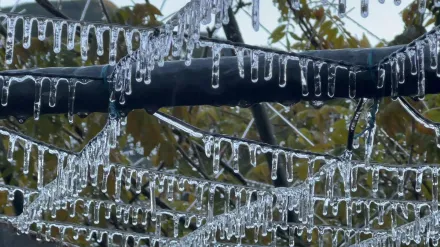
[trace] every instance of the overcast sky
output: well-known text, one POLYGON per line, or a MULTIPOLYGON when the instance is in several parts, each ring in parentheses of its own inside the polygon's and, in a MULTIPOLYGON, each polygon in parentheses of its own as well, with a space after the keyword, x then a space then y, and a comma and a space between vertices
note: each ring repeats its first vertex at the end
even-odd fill
MULTIPOLYGON (((379 37, 390 41, 396 35, 402 32, 403 28, 400 11, 406 6, 404 0, 401 6, 395 6, 392 0, 385 0, 386 4, 381 4, 376 0, 370 0, 370 12, 367 18, 360 17, 360 11, 359 7, 360 1, 347 1, 349 4, 355 2, 355 5, 348 5, 347 9, 350 10, 349 17, 379 37)), ((240 11, 237 16, 238 21, 246 43, 254 45, 267 45, 269 34, 262 27, 258 33, 253 30, 249 16, 244 11, 240 11)), ((261 24, 270 31, 274 30, 277 26, 278 22, 279 13, 273 4, 273 0, 260 0, 260 10, 261 8, 260 18, 261 24)), ((162 6, 162 13, 167 16, 173 13, 190 0, 150 0, 150 2, 159 8, 162 6)), ((371 35, 352 21, 347 18, 343 18, 346 26, 351 32, 359 37, 364 33, 368 35, 370 41, 373 45, 378 43, 378 40, 371 35)), ((133 3, 144 3, 144 0, 112 0, 116 5, 121 6, 133 5, 133 3)), ((18 0, 0 0, 0 7, 10 6, 15 4, 18 0)), ((34 1, 32 0, 21 0, 20 3, 34 1)), ((223 36, 222 31, 217 34, 223 36)), ((249 7, 248 12, 251 11, 249 7)))

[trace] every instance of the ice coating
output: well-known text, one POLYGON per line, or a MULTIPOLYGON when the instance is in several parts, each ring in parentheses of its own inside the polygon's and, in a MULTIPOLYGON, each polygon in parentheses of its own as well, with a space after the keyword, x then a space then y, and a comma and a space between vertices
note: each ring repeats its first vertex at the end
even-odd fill
POLYGON ((321 62, 314 62, 314 80, 315 94, 316 96, 320 96, 322 92, 321 79, 321 74, 320 76, 322 66, 325 64, 321 62))
POLYGON ((418 64, 417 68, 418 80, 417 85, 418 93, 417 95, 419 99, 423 99, 425 96, 425 74, 424 55, 424 48, 425 46, 424 41, 419 40, 421 41, 416 41, 416 45, 417 61, 418 64))
POLYGON ((356 75, 358 72, 358 68, 354 67, 352 67, 349 71, 349 97, 351 98, 355 98, 356 96, 356 86, 357 82, 356 79, 356 75))
MULTIPOLYGON (((350 183, 352 188, 356 185, 358 169, 363 168, 371 172, 373 176, 373 187, 378 189, 381 185, 379 177, 381 170, 393 170, 397 172, 397 168, 371 164, 355 164, 349 159, 340 160, 334 157, 319 157, 315 154, 302 153, 285 148, 271 147, 257 143, 240 142, 234 139, 205 134, 192 130, 180 124, 179 127, 187 130, 195 136, 202 137, 205 143, 205 153, 213 155, 214 172, 219 174, 218 162, 221 158, 219 154, 221 145, 231 145, 235 157, 239 158, 239 146, 248 146, 248 150, 251 155, 251 161, 255 166, 258 153, 272 153, 272 171, 279 169, 279 160, 283 157, 300 157, 308 160, 308 176, 305 182, 290 188, 259 190, 254 188, 238 187, 228 185, 227 190, 237 194, 235 202, 239 202, 236 209, 225 208, 230 214, 215 216, 212 211, 215 202, 213 194, 217 193, 219 186, 216 182, 206 183, 206 181, 191 181, 191 183, 197 185, 199 193, 196 208, 209 208, 207 215, 184 214, 188 218, 195 217, 198 225, 201 226, 204 218, 208 219, 200 230, 181 240, 168 239, 161 235, 160 229, 164 220, 163 216, 172 214, 174 221, 174 238, 179 234, 176 230, 176 223, 181 216, 171 212, 165 212, 157 206, 152 198, 150 207, 145 209, 150 213, 155 221, 155 233, 151 235, 147 234, 140 236, 134 233, 129 233, 117 230, 107 230, 86 226, 67 226, 60 223, 52 223, 37 219, 40 225, 49 225, 53 228, 59 228, 62 233, 67 229, 73 229, 77 232, 86 232, 85 235, 90 236, 94 233, 100 235, 99 240, 106 234, 114 235, 121 234, 124 238, 124 242, 128 242, 129 238, 137 242, 144 238, 154 241, 164 241, 161 243, 168 243, 172 246, 186 246, 190 244, 203 246, 216 240, 211 237, 218 231, 227 239, 235 237, 240 243, 246 228, 254 228, 254 231, 272 235, 272 246, 277 240, 276 234, 272 234, 278 229, 289 229, 289 242, 293 244, 295 231, 307 233, 307 241, 313 240, 313 231, 317 231, 320 235, 318 241, 321 246, 325 243, 325 236, 338 240, 338 232, 344 236, 346 243, 353 233, 356 243, 360 243, 359 234, 371 234, 374 239, 381 239, 380 235, 366 228, 350 229, 353 211, 360 211, 365 207, 366 214, 370 214, 370 209, 378 212, 379 224, 383 223, 386 205, 391 204, 392 215, 400 205, 415 207, 415 217, 418 221, 423 220, 420 216, 420 209, 426 202, 412 202, 383 200, 376 198, 356 198, 346 193, 345 196, 334 196, 332 191, 333 175, 339 170, 343 177, 345 186, 350 183), (332 212, 338 214, 338 205, 342 202, 348 205, 345 212, 348 228, 318 225, 313 222, 313 214, 316 207, 315 202, 324 202, 327 207, 332 207, 332 212), (317 159, 323 159, 325 164, 320 171, 324 174, 327 185, 326 193, 334 199, 331 204, 327 198, 315 193, 314 185, 322 174, 313 174, 313 168, 317 159), (287 223, 287 213, 293 210, 300 213, 301 224, 287 223), (275 212, 280 215, 281 219, 274 219, 275 212), (251 198, 257 196, 256 200, 251 202, 251 198), (203 189, 209 193, 203 194, 203 189)), ((57 152, 59 163, 67 156, 66 169, 58 165, 57 174, 60 179, 56 181, 57 186, 48 184, 44 187, 51 193, 42 193, 36 204, 30 205, 33 210, 38 203, 52 201, 50 194, 61 195, 55 188, 63 185, 62 181, 69 177, 64 174, 72 175, 74 184, 70 197, 79 198, 76 194, 85 186, 86 180, 82 177, 87 177, 89 173, 93 184, 96 183, 96 168, 95 163, 106 163, 105 158, 101 161, 103 155, 99 150, 107 150, 109 144, 101 144, 110 141, 110 137, 96 139, 91 143, 101 143, 99 148, 90 146, 88 157, 75 154, 64 154, 57 152), (77 168, 79 172, 76 176, 71 168, 81 163, 88 164, 77 168)), ((172 202, 174 189, 172 185, 181 178, 174 175, 156 174, 149 173, 148 181, 154 181, 154 185, 150 186, 150 194, 154 196, 157 191, 166 193, 166 199, 172 202)), ((109 206, 111 202, 100 201, 95 199, 82 198, 77 202, 89 200, 84 206, 87 210, 85 214, 89 215, 93 211, 93 221, 98 223, 99 219, 95 217, 103 207, 117 207, 109 206)), ((126 205, 118 205, 118 216, 125 222, 129 222, 128 217, 134 219, 133 212, 137 210, 126 205)), ((71 80, 66 80, 69 85, 69 112, 73 112, 74 92, 77 81, 71 80)), ((49 95, 52 103, 56 103, 56 86, 51 79, 41 80, 39 87, 44 83, 51 83, 51 90, 55 88, 54 94, 49 95)), ((355 96, 352 91, 356 82, 356 72, 353 68, 349 68, 349 73, 351 73, 349 94, 355 96)), ((217 12, 216 17, 217 24, 225 20, 224 11, 225 2, 218 2, 218 6, 223 12, 217 12)), ((129 95, 130 92, 130 84, 124 80, 117 86, 129 95)), ((148 82, 147 74, 152 71, 148 68, 153 63, 145 64, 139 60, 139 71, 145 67, 145 76, 148 82)), ((117 177, 122 179, 127 173, 131 177, 134 173, 138 174, 142 171, 133 172, 121 167, 120 174, 126 174, 117 177)), ((397 217, 393 217, 393 227, 391 235, 403 234, 394 223, 397 217)), ((36 144, 39 154, 39 160, 44 160, 45 149, 36 144)), ((424 179, 423 172, 417 170, 418 178, 417 186, 421 186, 419 181, 424 179)), ((437 205, 434 197, 429 204, 434 209, 437 205)), ((25 147, 30 149, 34 144, 26 140, 25 147)), ((110 130, 106 128, 103 135, 113 136, 110 130)), ((307 67, 303 77, 307 87, 307 67)), ((126 188, 133 186, 128 180, 124 183, 126 188)), ((404 167, 404 172, 413 171, 411 167, 404 167)), ((8 143, 16 143, 17 139, 13 141, 13 134, 8 143)), ((36 99, 41 97, 41 90, 39 94, 36 90, 36 99)), ((41 99, 35 108, 39 111, 41 99)), ((389 234, 386 230, 381 232, 384 236, 389 234)), ((336 75, 337 66, 334 66, 334 78, 336 75)), ((239 172, 239 164, 237 163, 235 171, 239 172)), ((5 84, 7 88, 3 91, 8 92, 9 84, 5 84)), ((169 123, 176 124, 172 119, 168 119, 169 123)), ((159 56, 159 67, 163 57, 159 56)), ((314 84, 318 79, 314 73, 314 84)), ((420 241, 419 237, 414 237, 414 241, 420 241)), ((196 30, 191 30, 193 34, 197 36, 196 30)), ((127 69, 123 72, 127 74, 131 71, 127 69)), ((222 247, 222 242, 214 244, 222 247)), ((314 68, 318 61, 313 61, 314 68)), ((416 229, 422 228, 419 223, 416 229)), ((190 57, 186 57, 187 61, 190 62, 190 57)), ((271 177, 276 178, 274 172, 271 177)), ((70 117, 74 114, 69 114, 69 121, 70 117)), ((52 153, 49 148, 48 152, 52 153)))
POLYGON ((301 82, 302 94, 303 96, 307 96, 309 94, 308 85, 308 65, 310 61, 309 59, 305 58, 300 58, 299 61, 301 77, 301 82))

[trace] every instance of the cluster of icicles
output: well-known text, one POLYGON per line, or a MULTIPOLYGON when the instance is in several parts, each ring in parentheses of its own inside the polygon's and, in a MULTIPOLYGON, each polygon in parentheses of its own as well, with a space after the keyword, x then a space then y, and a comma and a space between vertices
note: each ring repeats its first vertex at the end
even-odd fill
POLYGON ((152 243, 167 246, 205 246, 211 243, 218 246, 233 245, 240 245, 246 236, 245 229, 253 229, 255 243, 259 243, 260 237, 270 234, 273 238, 272 247, 277 243, 276 233, 277 229, 288 230, 290 247, 295 245, 295 236, 302 236, 305 232, 308 241, 313 241, 313 232, 318 231, 320 247, 331 236, 333 246, 338 246, 341 235, 346 243, 351 243, 355 238, 355 244, 368 246, 368 242, 360 242, 361 237, 372 236, 375 241, 386 241, 406 235, 402 242, 413 240, 420 241, 418 235, 434 242, 438 241, 438 175, 439 167, 426 165, 420 166, 397 166, 380 164, 358 163, 345 159, 350 156, 346 154, 340 157, 332 157, 282 148, 270 147, 261 143, 238 142, 234 139, 209 135, 166 115, 154 114, 168 124, 204 141, 206 156, 213 156, 213 169, 216 173, 222 143, 231 143, 234 157, 238 156, 238 146, 246 145, 252 161, 257 154, 271 153, 273 157, 272 169, 277 171, 278 157, 284 156, 287 161, 287 170, 291 178, 294 164, 288 160, 299 159, 306 160, 308 165, 308 177, 304 182, 285 188, 243 186, 187 177, 170 173, 109 163, 110 149, 115 146, 121 124, 116 120, 111 119, 104 129, 79 153, 71 153, 38 143, 20 134, 3 129, 0 133, 9 137, 8 160, 13 160, 15 146, 21 145, 25 149, 23 169, 24 173, 28 172, 30 151, 34 146, 38 149, 37 170, 37 190, 25 189, 1 184, 1 190, 8 192, 8 200, 13 201, 16 190, 24 194, 24 213, 16 217, 1 217, 14 224, 25 234, 34 223, 41 232, 44 226, 46 238, 51 238, 53 229, 58 229, 62 239, 67 231, 73 231, 75 240, 84 235, 90 242, 96 235, 96 240, 101 241, 105 238, 112 243, 118 235, 126 243, 133 241, 137 244, 144 240, 148 240, 152 243), (49 212, 53 219, 58 209, 68 210, 71 217, 77 216, 76 205, 83 205, 82 216, 91 218, 97 225, 100 221, 100 211, 105 209, 105 218, 109 219, 113 211, 119 221, 128 224, 144 226, 148 220, 154 222, 156 229, 154 233, 143 234, 53 221, 43 220, 43 212, 49 212), (377 197, 371 198, 361 198, 351 197, 351 192, 357 190, 357 177, 361 170, 372 173, 372 192, 377 194, 379 186, 379 173, 392 172, 398 179, 398 199, 392 200, 377 197), (433 196, 431 201, 405 201, 405 176, 410 176, 410 172, 416 174, 415 190, 420 192, 424 177, 433 181, 433 196), (190 188, 194 188, 195 200, 193 209, 184 211, 164 210, 157 206, 155 196, 164 193, 167 200, 172 202, 181 192, 186 192, 190 188), (98 172, 101 165, 103 173, 100 190, 106 194, 108 186, 107 181, 112 169, 115 176, 115 190, 114 201, 108 201, 83 197, 79 195, 89 184, 94 187, 98 186, 98 172), (314 220, 318 203, 322 205, 322 215, 337 215, 342 203, 345 207, 346 221, 344 226, 321 225, 315 224, 314 220), (144 181, 149 183, 150 200, 148 204, 127 204, 121 201, 121 192, 123 188, 136 194, 142 193, 144 181), (58 165, 56 178, 48 183, 43 181, 44 167, 44 157, 46 153, 57 155, 58 165), (391 230, 374 229, 371 217, 376 211, 378 224, 383 226, 385 215, 390 214, 392 219, 391 230), (343 179, 345 197, 334 196, 337 170, 343 179), (162 221, 172 219, 174 228, 172 236, 161 236, 162 221), (186 229, 195 225, 198 229, 187 235, 180 238, 179 225, 183 218, 186 229), (352 218, 357 214, 362 214, 365 218, 365 225, 361 228, 354 228, 352 218), (412 216, 415 220, 409 224, 397 226, 397 218, 401 215, 406 219, 412 216), (325 183, 325 193, 322 195, 314 191, 316 183, 325 183), (298 214, 299 223, 288 222, 288 212, 294 212, 298 214), (219 204, 214 201, 221 197, 223 213, 219 215, 214 214, 219 204), (421 210, 431 212, 431 216, 421 217, 421 210), (317 164, 322 165, 317 173, 313 172, 317 164))
POLYGON ((4 76, 0 75, 0 85, 2 85, 1 92, 1 105, 5 107, 8 103, 10 87, 15 83, 20 83, 24 81, 33 81, 35 85, 35 94, 33 115, 35 120, 38 120, 40 115, 42 98, 42 91, 43 83, 49 83, 50 87, 48 103, 50 107, 55 107, 57 102, 57 88, 60 83, 68 83, 68 119, 71 124, 73 122, 74 112, 74 106, 76 86, 78 83, 82 84, 86 84, 89 80, 82 79, 57 77, 37 76, 25 75, 27 76, 4 76))
POLYGON ((425 95, 425 71, 427 66, 425 66, 425 46, 428 46, 429 56, 429 68, 436 71, 437 77, 440 77, 440 68, 438 65, 438 61, 440 53, 440 31, 436 28, 418 39, 414 41, 405 47, 405 50, 400 49, 400 50, 392 54, 381 62, 378 66, 378 74, 377 89, 383 88, 385 80, 386 68, 389 68, 391 79, 391 95, 395 100, 399 95, 398 90, 399 84, 403 84, 407 75, 405 73, 405 66, 407 59, 409 62, 410 72, 414 77, 416 74, 418 79, 417 84, 417 97, 423 99, 425 95))
MULTIPOLYGON (((365 18, 368 17, 369 13, 369 1, 371 0, 360 0, 360 8, 361 16, 365 18)), ((337 7, 338 5, 338 12, 340 16, 344 16, 346 14, 347 6, 347 0, 338 0, 337 7)), ((417 0, 418 9, 419 13, 424 14, 427 8, 427 0, 419 0, 418 2, 417 0)), ((296 9, 299 9, 300 5, 300 0, 291 0, 291 2, 296 3, 298 3, 293 5, 293 6, 297 6, 296 9)), ((440 0, 433 0, 434 6, 436 7, 440 7, 440 0)), ((402 3, 402 0, 393 0, 395 5, 398 6, 402 3)), ((331 4, 329 0, 321 0, 321 2, 325 5, 331 4)), ((385 3, 385 0, 378 0, 378 2, 382 4, 385 3)))
MULTIPOLYGON (((119 34, 123 34, 128 53, 116 66, 112 77, 115 91, 122 92, 119 101, 123 105, 125 101, 125 94, 131 94, 132 69, 135 69, 135 78, 137 82, 151 83, 151 72, 156 65, 163 66, 166 58, 171 54, 184 60, 187 66, 191 65, 192 55, 195 48, 202 46, 212 47, 212 87, 217 89, 220 85, 220 65, 222 49, 234 49, 237 55, 238 72, 241 77, 245 77, 244 68, 245 54, 249 54, 250 59, 251 81, 255 83, 259 80, 259 59, 264 58, 264 80, 271 80, 274 58, 278 59, 279 65, 279 87, 286 87, 288 79, 288 66, 289 60, 298 64, 301 80, 301 91, 303 96, 309 95, 309 85, 313 85, 313 93, 318 97, 323 94, 321 76, 322 70, 328 70, 327 91, 327 97, 334 97, 338 70, 348 70, 349 83, 348 88, 348 94, 350 98, 356 98, 356 74, 364 70, 357 65, 342 65, 336 62, 326 61, 298 55, 290 55, 241 47, 242 46, 209 42, 200 40, 200 24, 207 24, 212 22, 212 13, 215 17, 213 22, 218 26, 229 22, 227 11, 231 4, 229 0, 218 1, 212 0, 199 0, 190 2, 165 24, 156 30, 106 24, 89 23, 58 19, 42 18, 0 13, 0 18, 5 18, 7 24, 6 57, 6 63, 11 64, 14 57, 15 31, 18 20, 23 20, 23 47, 30 48, 32 26, 35 22, 38 26, 38 38, 43 41, 46 37, 47 24, 52 23, 54 31, 54 52, 61 52, 63 27, 67 26, 67 49, 74 49, 76 29, 80 29, 81 58, 85 61, 88 57, 89 46, 88 41, 94 29, 94 37, 97 41, 97 55, 101 56, 104 52, 103 33, 110 31, 109 54, 109 65, 116 65, 118 40, 119 34), (133 42, 137 37, 139 42, 139 49, 133 51, 133 42), (309 66, 313 69, 314 78, 308 78, 309 66)), ((431 62, 429 67, 436 70, 439 50, 438 33, 435 29, 425 37, 412 44, 408 45, 406 50, 392 55, 378 66, 379 77, 377 87, 382 88, 385 81, 385 71, 388 67, 391 72, 392 97, 398 97, 398 85, 404 83, 406 77, 404 68, 406 59, 410 61, 411 75, 418 75, 418 96, 423 99, 425 90, 425 74, 424 55, 425 43, 428 43, 431 62)), ((10 83, 14 78, 0 78, 3 83, 1 102, 4 107, 7 103, 10 83)), ((72 79, 61 79, 51 83, 54 90, 52 95, 56 95, 56 86, 60 80, 65 81, 74 87, 76 81, 72 79)), ((39 106, 36 98, 34 117, 38 118, 39 106)), ((254 16, 258 16, 258 1, 254 1, 254 16)), ((36 84, 42 83, 46 78, 33 78, 36 84)), ((54 107, 55 101, 50 101, 50 105, 54 107)))

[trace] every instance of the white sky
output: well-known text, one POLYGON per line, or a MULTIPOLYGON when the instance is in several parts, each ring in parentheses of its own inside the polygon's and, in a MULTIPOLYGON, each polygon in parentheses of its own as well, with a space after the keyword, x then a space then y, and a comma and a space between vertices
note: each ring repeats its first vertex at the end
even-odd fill
MULTIPOLYGON (((391 40, 395 35, 400 34, 403 30, 403 24, 399 12, 405 7, 404 3, 400 6, 395 6, 392 0, 387 0, 385 4, 381 4, 376 0, 370 0, 370 12, 367 18, 360 17, 360 1, 346 1, 350 4, 350 2, 356 2, 354 5, 348 5, 347 9, 351 11, 347 15, 377 36, 386 40, 391 40)), ((244 11, 240 11, 237 16, 240 27, 246 43, 254 45, 267 45, 269 34, 261 27, 259 32, 255 32, 252 27, 250 17, 244 11)), ((278 23, 279 13, 273 4, 273 0, 260 0, 260 23, 270 31, 276 28, 278 23)), ((169 15, 176 11, 190 0, 150 0, 150 2, 159 8, 163 5, 162 12, 165 16, 169 15)), ((346 24, 347 29, 355 35, 361 37, 363 33, 367 34, 372 45, 378 44, 378 40, 370 35, 356 24, 347 18, 342 19, 346 24)), ((133 3, 144 3, 144 0, 112 0, 116 5, 121 6, 133 5, 133 3)), ((10 6, 16 3, 17 0, 0 0, 0 7, 10 6)), ((22 0, 20 2, 30 2, 34 0, 22 0)), ((223 32, 219 32, 218 35, 223 37, 223 32)), ((283 47, 280 43, 277 47, 283 47)), ((250 12, 250 8, 247 10, 250 12)))

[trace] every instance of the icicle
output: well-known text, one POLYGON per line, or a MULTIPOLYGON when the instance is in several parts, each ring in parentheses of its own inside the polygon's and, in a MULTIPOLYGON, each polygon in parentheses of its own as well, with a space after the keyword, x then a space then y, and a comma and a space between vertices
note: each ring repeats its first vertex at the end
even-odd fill
POLYGON ((372 115, 377 113, 376 112, 378 110, 378 105, 375 106, 371 106, 373 107, 377 107, 376 109, 372 109, 374 112, 368 112, 366 121, 369 123, 370 127, 367 133, 365 140, 365 154, 364 156, 365 164, 369 165, 370 161, 371 155, 373 151, 374 143, 374 139, 376 130, 376 126, 375 117, 372 115))
POLYGON ((12 64, 13 60, 15 37, 15 29, 18 18, 18 16, 9 16, 5 19, 7 19, 7 35, 6 40, 5 55, 6 63, 8 64, 12 64))
POLYGON ((61 50, 61 43, 62 29, 65 22, 60 20, 54 20, 53 23, 53 29, 54 35, 53 39, 54 39, 53 49, 55 53, 59 53, 61 50))
POLYGON ((360 145, 360 139, 359 141, 360 138, 359 137, 355 138, 357 137, 353 138, 353 146, 352 144, 353 149, 358 149, 360 145))
POLYGON ((245 77, 244 66, 244 49, 241 47, 236 47, 235 50, 237 58, 238 69, 240 77, 243 78, 245 77))
POLYGON ((397 60, 394 56, 393 58, 390 58, 391 74, 391 98, 394 100, 396 100, 398 96, 398 75, 397 60))
POLYGON ((352 99, 356 97, 356 75, 358 68, 354 67, 351 67, 349 71, 349 97, 352 98, 352 99))
POLYGON ((203 199, 204 189, 205 183, 200 183, 196 185, 196 193, 197 195, 195 207, 197 210, 201 210, 202 208, 203 203, 203 199))
POLYGON ((432 168, 432 204, 431 209, 433 212, 437 212, 438 210, 438 168, 432 168))
POLYGON ((72 78, 70 78, 68 84, 69 93, 68 100, 68 119, 69 123, 73 123, 74 111, 75 92, 76 88, 76 83, 77 83, 76 79, 72 78))
POLYGON ((37 120, 39 119, 41 106, 41 97, 42 83, 45 78, 40 78, 39 76, 35 81, 35 90, 34 109, 34 119, 37 120))
POLYGON ((377 167, 373 167, 372 172, 372 189, 373 193, 376 193, 378 191, 379 177, 379 169, 377 167))
POLYGON ((418 0, 418 9, 419 13, 424 14, 426 10, 426 1, 428 0, 418 0))
POLYGON ((88 55, 87 55, 89 47, 88 44, 88 38, 91 25, 83 25, 81 28, 80 39, 81 49, 81 57, 83 62, 87 61, 88 55))
POLYGON ((369 0, 361 0, 361 16, 365 18, 368 16, 369 12, 369 0))
POLYGON ((76 28, 78 24, 75 22, 70 22, 72 23, 68 23, 67 28, 67 49, 70 50, 74 49, 75 41, 76 32, 76 28))
POLYGON ((338 0, 338 13, 340 17, 341 15, 341 17, 345 16, 346 8, 346 0, 338 0))
POLYGON ((215 44, 214 44, 212 48, 212 61, 213 59, 212 66, 212 79, 211 84, 213 88, 218 88, 219 86, 219 67, 220 63, 221 53, 222 48, 221 45, 215 44))
POLYGON ((266 53, 265 56, 264 76, 264 79, 267 81, 271 79, 272 78, 273 66, 273 60, 274 54, 272 53, 266 53))
POLYGON ((25 140, 24 151, 24 155, 23 172, 24 174, 28 174, 29 170, 30 155, 32 150, 32 143, 29 141, 25 140))
POLYGON ((174 177, 170 177, 168 178, 167 191, 167 200, 169 201, 173 201, 174 197, 174 177))
POLYGON ((321 97, 321 74, 320 76, 321 69, 323 64, 325 64, 324 62, 316 61, 314 63, 313 61, 314 69, 314 79, 315 91, 315 95, 319 97, 320 95, 321 97))
MULTIPOLYGON (((223 23, 224 11, 222 11, 223 6, 225 2, 223 1, 217 1, 216 6, 217 4, 214 14, 215 12, 215 21, 214 26, 217 28, 221 28, 221 27, 223 23)), ((191 28, 193 25, 190 26, 190 27, 191 28)))
POLYGON ((401 85, 402 84, 405 82, 405 63, 406 57, 404 53, 398 53, 397 56, 397 61, 396 61, 398 77, 398 81, 401 85))
MULTIPOLYGON (((416 59, 418 63, 418 82, 417 86, 418 90, 418 95, 417 95, 419 99, 423 99, 425 96, 425 75, 424 56, 424 41, 418 40, 420 41, 416 41, 417 59, 416 59)), ((425 0, 420 0, 423 1, 425 0)))
POLYGON ((405 179, 404 181, 405 173, 405 169, 403 168, 399 168, 398 171, 398 190, 397 190, 399 198, 404 196, 404 185, 405 179))
POLYGON ((238 155, 239 149, 239 142, 238 142, 234 140, 232 143, 232 147, 233 165, 233 169, 235 173, 239 173, 239 153, 238 155))
POLYGON ((95 34, 97 45, 97 54, 98 56, 102 56, 104 53, 104 49, 103 34, 106 29, 106 27, 101 25, 97 25, 95 28, 95 34))
POLYGON ((50 107, 54 107, 56 105, 57 87, 60 80, 64 80, 63 79, 55 78, 51 78, 50 80, 50 84, 49 101, 49 105, 50 107))
POLYGON ((384 86, 385 78, 386 72, 385 74, 385 69, 384 64, 379 64, 378 69, 378 75, 377 88, 379 89, 383 87, 384 86))
POLYGON ((358 169, 357 167, 353 167, 351 171, 351 191, 355 192, 357 191, 358 177, 358 169))
POLYGON ((213 172, 214 174, 218 174, 220 170, 219 166, 220 160, 220 155, 221 149, 220 151, 221 145, 221 138, 215 138, 214 141, 213 162, 213 172))
POLYGON ((17 141, 17 136, 13 134, 10 134, 9 138, 9 142, 7 154, 7 160, 10 162, 14 161, 13 160, 13 154, 15 149, 16 139, 17 141))
POLYGON ((202 140, 203 140, 204 144, 205 155, 209 158, 210 156, 211 158, 212 150, 212 149, 214 138, 213 136, 204 136, 202 140))
POLYGON ((261 0, 253 0, 252 17, 252 24, 255 31, 258 31, 259 29, 259 24, 260 26, 259 20, 259 16, 260 6, 259 1, 261 0))
POLYGON ((250 158, 250 162, 253 167, 256 167, 257 155, 257 145, 255 144, 250 144, 249 147, 250 158))
POLYGON ((214 215, 214 201, 216 185, 215 184, 211 184, 209 187, 208 207, 207 209, 208 213, 207 221, 208 223, 213 221, 214 215))
POLYGON ((272 180, 276 180, 277 178, 278 159, 279 157, 279 151, 274 151, 272 154, 272 159, 271 176, 272 180))
POLYGON ((23 48, 28 49, 31 45, 31 36, 32 28, 33 18, 29 17, 24 17, 23 20, 23 48))
POLYGON ((421 188, 423 179, 423 170, 418 170, 417 173, 416 177, 415 190, 417 192, 421 192, 421 188))
POLYGON ((437 38, 436 34, 429 34, 428 36, 427 34, 427 39, 429 48, 430 60, 430 66, 433 70, 437 69, 438 52, 437 45, 437 38))
POLYGON ((334 97, 335 91, 335 83, 336 79, 337 65, 333 64, 330 64, 328 67, 328 95, 330 98, 334 97))
POLYGON ((155 175, 150 175, 149 181, 150 180, 149 184, 150 194, 150 206, 151 220, 154 221, 157 219, 156 204, 156 198, 155 191, 156 181, 155 175))
POLYGON ((111 65, 115 65, 117 57, 117 40, 119 35, 120 29, 119 27, 112 27, 111 30, 110 35, 110 39, 109 58, 109 64, 111 65))
POLYGON ((309 94, 307 81, 308 73, 308 64, 310 60, 306 58, 300 58, 299 60, 299 64, 301 71, 301 76, 302 94, 303 96, 307 96, 309 94))
POLYGON ((279 58, 279 86, 281 87, 285 87, 287 83, 287 63, 288 61, 286 56, 284 55, 280 55, 279 58))
POLYGON ((48 19, 44 18, 40 18, 37 20, 38 30, 38 38, 40 41, 44 41, 46 37, 46 31, 47 27, 48 19))
POLYGON ((44 180, 43 182, 44 176, 44 154, 47 148, 43 146, 38 146, 38 157, 37 164, 38 162, 37 177, 37 187, 40 192, 43 189, 44 185, 44 180))
POLYGON ((259 55, 260 51, 257 51, 251 50, 251 56, 250 54, 251 62, 251 81, 254 82, 254 83, 258 81, 259 77, 258 71, 259 61, 259 55))
POLYGON ((287 181, 289 182, 293 182, 293 177, 294 171, 293 164, 294 154, 290 154, 286 157, 288 158, 286 166, 287 181))
POLYGON ((412 75, 416 75, 418 71, 417 66, 418 66, 417 61, 418 60, 417 57, 416 52, 414 47, 408 47, 405 52, 408 57, 410 62, 411 72, 412 75))

